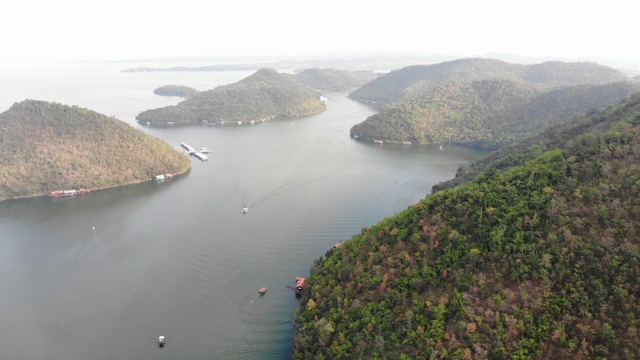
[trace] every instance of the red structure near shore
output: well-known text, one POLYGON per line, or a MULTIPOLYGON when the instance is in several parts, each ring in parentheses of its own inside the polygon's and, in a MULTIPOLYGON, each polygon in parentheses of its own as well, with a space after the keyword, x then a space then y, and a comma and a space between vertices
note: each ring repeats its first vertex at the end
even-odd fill
POLYGON ((49 194, 49 197, 59 198, 60 197, 69 197, 78 195, 82 195, 86 194, 90 192, 90 190, 82 188, 81 189, 75 190, 64 190, 54 191, 49 194))
POLYGON ((296 295, 300 295, 304 289, 305 283, 305 278, 301 277, 297 277, 296 280, 296 285, 294 291, 296 295))

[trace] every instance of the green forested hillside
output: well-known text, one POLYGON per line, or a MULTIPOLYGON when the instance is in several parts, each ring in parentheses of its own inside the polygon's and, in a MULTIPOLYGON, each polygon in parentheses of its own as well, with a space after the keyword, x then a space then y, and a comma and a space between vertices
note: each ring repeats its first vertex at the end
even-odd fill
POLYGON ((440 84, 453 81, 472 82, 482 80, 505 80, 525 82, 539 89, 550 89, 556 87, 585 84, 602 84, 629 80, 628 76, 614 69, 593 63, 585 62, 570 63, 554 61, 531 65, 525 65, 515 64, 493 59, 467 58, 430 65, 416 65, 393 71, 387 74, 383 75, 350 94, 350 98, 357 100, 377 103, 388 104, 407 101, 419 96, 425 95, 440 84))
POLYGON ((272 117, 295 117, 318 113, 326 110, 326 105, 315 91, 271 69, 261 69, 252 75, 236 83, 201 92, 175 106, 170 106, 145 111, 137 115, 136 119, 141 123, 159 126, 197 124, 202 123, 204 119, 211 124, 230 122, 259 120, 272 117))
POLYGON ((45 194, 57 190, 85 188, 97 188, 124 185, 151 179, 154 175, 165 173, 181 173, 189 169, 191 163, 189 158, 166 143, 126 124, 120 120, 102 115, 87 109, 41 101, 28 100, 15 104, 0 116, 0 200, 10 198, 45 194))
POLYGON ((174 96, 186 98, 189 98, 200 92, 193 88, 185 86, 177 85, 166 85, 158 88, 154 89, 154 94, 162 96, 174 96))
POLYGON ((380 75, 370 71, 352 71, 332 69, 323 69, 311 68, 290 76, 299 82, 314 89, 321 91, 332 91, 336 92, 353 90, 377 78, 380 75))
POLYGON ((554 358, 569 359, 594 358, 640 358, 640 239, 640 165, 640 95, 634 95, 630 100, 556 129, 559 133, 546 136, 566 136, 562 146, 537 151, 528 161, 513 159, 514 165, 499 172, 490 169, 471 181, 437 192, 404 211, 368 228, 316 262, 308 279, 297 316, 293 352, 294 359, 388 359, 477 358, 500 359, 554 358))
POLYGON ((452 82, 441 84, 425 95, 419 96, 407 102, 390 106, 351 128, 351 135, 366 140, 380 140, 394 142, 411 142, 415 144, 436 143, 445 142, 480 148, 493 149, 510 144, 537 133, 572 116, 619 102, 640 89, 637 84, 628 81, 601 85, 578 85, 543 91, 525 83, 503 80, 485 80, 472 82, 452 82))

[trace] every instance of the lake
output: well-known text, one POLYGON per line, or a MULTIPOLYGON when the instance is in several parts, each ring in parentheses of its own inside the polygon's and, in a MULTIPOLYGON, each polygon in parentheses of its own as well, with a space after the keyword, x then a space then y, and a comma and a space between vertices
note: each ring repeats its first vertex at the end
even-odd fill
POLYGON ((457 168, 485 155, 474 150, 453 146, 396 146, 361 143, 349 138, 350 127, 366 119, 376 109, 347 99, 347 93, 327 93, 327 111, 303 118, 272 120, 255 126, 148 128, 135 124, 135 115, 144 110, 178 103, 181 99, 156 96, 151 92, 161 85, 184 85, 204 90, 243 79, 252 72, 191 72, 121 73, 121 69, 149 64, 83 62, 11 66, 0 69, 0 112, 6 111, 13 103, 28 98, 81 106, 118 118, 180 149, 180 143, 212 149, 207 163, 194 159, 190 173, 173 179, 93 192, 83 197, 68 199, 33 198, 0 202, 0 318, 1 358, 15 359, 290 359, 295 311, 299 303, 291 289, 297 276, 308 276, 311 264, 333 246, 424 198, 434 184, 453 177, 457 168), (166 336, 166 346, 160 349, 156 344, 160 334, 166 336), (264 285, 269 291, 262 297, 256 293, 264 285))

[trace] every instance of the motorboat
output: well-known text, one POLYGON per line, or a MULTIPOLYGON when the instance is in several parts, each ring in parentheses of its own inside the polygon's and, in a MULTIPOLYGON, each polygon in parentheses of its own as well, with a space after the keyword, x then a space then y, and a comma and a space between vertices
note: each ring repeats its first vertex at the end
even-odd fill
POLYGON ((266 293, 267 289, 266 287, 263 287, 259 289, 258 294, 260 295, 264 295, 266 293))
POLYGON ((159 345, 160 347, 164 347, 165 343, 165 337, 163 336, 159 336, 159 345))
POLYGON ((244 214, 248 212, 248 207, 244 207, 242 210, 243 215, 244 214))

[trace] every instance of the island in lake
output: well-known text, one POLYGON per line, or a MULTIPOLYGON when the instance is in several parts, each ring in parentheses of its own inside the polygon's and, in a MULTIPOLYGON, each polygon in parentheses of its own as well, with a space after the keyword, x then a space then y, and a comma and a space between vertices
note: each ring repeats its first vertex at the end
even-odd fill
POLYGON ((154 89, 154 94, 162 96, 172 96, 185 98, 189 98, 200 92, 193 88, 187 86, 177 85, 166 85, 158 88, 154 89))
POLYGON ((127 124, 120 120, 83 108, 36 100, 26 100, 15 104, 8 110, 0 115, 0 163, 2 167, 0 174, 0 200, 23 197, 46 195, 52 192, 70 189, 97 189, 127 185, 150 180, 160 174, 180 174, 189 170, 191 165, 188 155, 177 150, 165 142, 127 124))
POLYGON ((278 117, 297 117, 319 113, 325 110, 326 106, 319 93, 295 80, 272 69, 265 68, 236 83, 217 87, 211 90, 200 92, 174 106, 170 106, 144 111, 136 116, 136 120, 142 124, 153 126, 169 126, 202 124, 217 125, 257 122, 278 117))
POLYGON ((624 74, 608 67, 591 63, 573 63, 553 62, 531 65, 512 64, 492 59, 463 59, 440 64, 408 67, 381 76, 350 94, 351 99, 384 105, 383 110, 353 127, 350 132, 352 137, 373 142, 383 143, 388 142, 417 144, 436 143, 449 143, 487 149, 495 149, 518 141, 587 111, 602 108, 626 99, 640 89, 639 85, 624 74))

